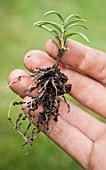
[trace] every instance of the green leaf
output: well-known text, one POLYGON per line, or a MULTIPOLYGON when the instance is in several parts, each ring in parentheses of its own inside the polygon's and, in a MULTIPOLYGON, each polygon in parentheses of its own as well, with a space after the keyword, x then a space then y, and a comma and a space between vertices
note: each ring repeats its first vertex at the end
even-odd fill
POLYGON ((52 30, 52 29, 46 26, 42 25, 37 27, 40 27, 47 31, 51 33, 57 37, 58 37, 59 41, 61 38, 61 37, 57 31, 56 30, 52 30))
POLYGON ((76 26, 80 26, 85 28, 86 30, 87 28, 85 25, 77 23, 74 24, 72 24, 68 26, 65 30, 65 33, 67 31, 71 28, 76 26))
POLYGON ((87 43, 89 43, 89 39, 83 34, 79 32, 72 32, 74 33, 70 33, 65 36, 65 40, 69 37, 74 35, 78 35, 82 37, 87 43))
POLYGON ((58 24, 58 23, 47 21, 37 21, 39 22, 35 22, 34 25, 35 26, 48 25, 54 26, 56 29, 59 29, 57 30, 61 32, 61 25, 58 24))
POLYGON ((66 18, 64 22, 65 22, 66 25, 70 19, 74 17, 79 18, 77 19, 81 19, 82 18, 78 15, 76 14, 72 14, 70 15, 66 18))
POLYGON ((45 13, 44 16, 50 15, 51 14, 55 14, 59 17, 63 24, 64 22, 64 20, 61 14, 55 11, 49 11, 45 13))
POLYGON ((54 39, 56 38, 51 38, 57 46, 59 50, 61 48, 59 43, 57 43, 59 42, 54 39))
POLYGON ((71 24, 78 22, 88 22, 86 20, 82 19, 78 19, 71 21, 65 25, 65 29, 66 28, 71 24))

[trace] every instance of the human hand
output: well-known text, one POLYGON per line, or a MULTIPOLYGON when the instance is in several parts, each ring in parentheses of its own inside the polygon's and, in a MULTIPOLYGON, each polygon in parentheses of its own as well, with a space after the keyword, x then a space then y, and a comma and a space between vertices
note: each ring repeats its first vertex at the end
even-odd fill
MULTIPOLYGON (((69 101, 70 107, 70 113, 67 113, 67 105, 61 99, 61 105, 59 111, 59 121, 55 125, 52 119, 49 125, 49 129, 52 129, 49 134, 47 130, 43 129, 44 132, 68 154, 78 162, 84 169, 93 170, 106 170, 106 163, 105 159, 106 155, 106 125, 92 116, 87 113, 77 106, 70 102, 69 101)), ((77 42, 69 40, 68 44, 69 50, 63 54, 60 67, 62 72, 67 75, 69 79, 68 83, 72 83, 72 91, 68 94, 72 96, 82 104, 102 117, 106 118, 105 111, 106 113, 106 87, 102 84, 106 84, 106 54, 104 53, 88 47, 77 42)), ((46 53, 37 50, 31 51, 27 53, 24 59, 24 65, 29 71, 34 72, 35 67, 43 67, 52 66, 55 62, 56 57, 58 52, 58 50, 56 46, 51 39, 46 43, 46 53)), ((20 92, 28 88, 32 81, 29 76, 21 77, 21 80, 11 85, 11 88, 15 93, 20 94, 20 92)), ((19 76, 28 75, 25 71, 17 69, 13 71, 9 76, 9 85, 19 76)), ((34 95, 36 92, 35 90, 32 94, 24 93, 22 97, 24 101, 30 101, 30 95, 34 95)), ((34 122, 36 126, 36 118, 34 122)), ((27 112, 27 110, 24 111, 27 112)))

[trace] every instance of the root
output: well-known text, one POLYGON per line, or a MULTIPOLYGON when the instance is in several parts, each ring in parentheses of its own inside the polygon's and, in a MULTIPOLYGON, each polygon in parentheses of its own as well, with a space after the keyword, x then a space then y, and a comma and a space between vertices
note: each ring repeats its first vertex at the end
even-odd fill
MULTIPOLYGON (((55 124, 58 120, 60 104, 60 101, 59 96, 62 96, 64 100, 64 101, 67 105, 68 109, 68 113, 70 111, 70 107, 64 95, 66 93, 70 92, 71 90, 71 84, 66 84, 67 80, 68 80, 67 76, 60 72, 60 70, 58 67, 58 65, 60 60, 59 58, 57 64, 53 65, 52 67, 42 68, 36 68, 36 70, 35 74, 31 75, 33 82, 29 87, 29 88, 21 92, 21 93, 10 105, 9 111, 8 114, 8 118, 14 129, 24 138, 25 142, 22 146, 24 147, 26 144, 30 143, 31 147, 32 147, 33 142, 34 138, 36 138, 38 134, 41 130, 39 127, 46 128, 48 131, 49 129, 49 122, 51 118, 52 117, 53 117, 55 124), (19 114, 15 123, 15 126, 13 123, 10 114, 11 106, 14 105, 23 105, 21 104, 25 104, 25 107, 23 107, 21 113, 19 114), (17 98, 21 96, 23 92, 24 93, 28 92, 30 93, 34 91, 36 89, 38 89, 38 91, 36 95, 32 97, 30 101, 26 102, 21 101, 17 102, 17 98), (24 130, 24 134, 21 130, 21 127, 23 123, 28 117, 29 121, 29 122, 25 131, 24 130), (36 120, 37 118, 37 124, 35 129, 34 127, 30 135, 28 135, 28 132, 31 127, 33 123, 34 117, 36 120), (35 118, 35 115, 31 112, 37 110, 40 105, 42 105, 43 103, 43 109, 42 111, 38 113, 37 117, 35 118), (26 107, 28 110, 28 111, 27 115, 23 116, 24 115, 23 112, 26 107)), ((17 82, 18 81, 20 81, 22 77, 26 77, 26 75, 24 76, 19 76, 16 81, 15 81, 8 86, 10 86, 17 82)), ((27 75, 28 77, 30 76, 28 75, 27 75)))
POLYGON ((12 85, 22 80, 21 79, 21 78, 30 77, 30 75, 24 75, 16 77, 14 81, 7 86, 7 88, 11 87, 12 85))
POLYGON ((67 101, 64 95, 62 95, 63 98, 68 107, 68 114, 70 111, 70 106, 67 101))

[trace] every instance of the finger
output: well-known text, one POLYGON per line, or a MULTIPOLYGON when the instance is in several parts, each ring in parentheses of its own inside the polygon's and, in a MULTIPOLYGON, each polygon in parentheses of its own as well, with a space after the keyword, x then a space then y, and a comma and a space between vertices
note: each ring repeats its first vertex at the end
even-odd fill
POLYGON ((73 104, 70 102, 68 102, 70 106, 70 111, 68 114, 68 109, 66 104, 65 104, 63 100, 61 102, 60 110, 59 108, 60 117, 62 117, 62 119, 63 119, 68 123, 77 128, 84 134, 94 142, 98 137, 99 136, 104 133, 104 132, 106 129, 106 125, 102 122, 101 122, 83 110, 74 104, 73 104))
MULTIPOLYGON (((105 105, 106 97, 106 88, 99 83, 88 77, 70 69, 71 68, 64 66, 66 65, 61 65, 61 71, 65 73, 64 74, 68 76, 69 80, 69 81, 67 82, 72 84, 72 90, 70 94, 77 100, 82 104, 100 115, 106 118, 105 109, 106 111, 106 103, 105 105)), ((55 62, 54 60, 49 57, 46 53, 39 51, 34 50, 27 53, 24 59, 24 64, 27 69, 33 72, 35 71, 34 67, 41 67, 52 66, 55 62), (28 57, 29 56, 31 57, 28 57)))
MULTIPOLYGON (((54 124, 54 121, 52 120, 50 121, 49 126, 50 133, 48 133, 48 131, 44 129, 42 129, 45 134, 46 132, 46 136, 47 135, 58 145, 68 154, 78 162, 86 169, 87 169, 89 162, 89 160, 93 145, 93 142, 79 130, 75 127, 71 125, 66 122, 59 116, 59 118, 58 122, 54 124)), ((27 97, 22 101, 27 102, 31 100, 31 99, 27 97)), ((32 122, 36 125, 37 124, 37 120, 35 117, 34 122, 32 122)), ((28 111, 28 108, 27 107, 24 111, 26 115, 28 111)), ((38 115, 38 110, 34 112, 35 116, 38 115)), ((24 103, 23 107, 27 106, 24 103)))
POLYGON ((105 153, 106 149, 106 130, 105 133, 100 136, 96 141, 94 144, 92 153, 91 155, 88 169, 98 170, 102 168, 104 170, 106 169, 106 151, 105 153))
POLYGON ((24 65, 30 72, 34 73, 37 67, 40 68, 50 67, 51 66, 56 63, 54 59, 53 61, 53 59, 49 57, 49 55, 44 52, 43 52, 39 50, 33 50, 28 52, 27 52, 24 58, 24 65))
POLYGON ((9 76, 8 78, 8 82, 9 86, 12 90, 13 91, 17 94, 21 96, 22 97, 29 96, 33 96, 36 92, 38 90, 34 90, 34 91, 30 93, 28 92, 23 92, 28 89, 33 82, 33 81, 29 74, 25 72, 26 71, 19 69, 15 69, 17 70, 12 71, 9 76))
MULTIPOLYGON (((68 40, 68 45, 69 51, 65 52, 62 57, 61 62, 77 70, 82 72, 82 73, 87 75, 91 77, 104 84, 106 84, 106 53, 104 53, 100 51, 94 49, 86 46, 78 42, 72 40, 68 40)), ((46 47, 46 51, 52 58, 56 59, 57 58, 58 50, 56 44, 50 39, 49 39, 46 44, 45 49, 46 47)))

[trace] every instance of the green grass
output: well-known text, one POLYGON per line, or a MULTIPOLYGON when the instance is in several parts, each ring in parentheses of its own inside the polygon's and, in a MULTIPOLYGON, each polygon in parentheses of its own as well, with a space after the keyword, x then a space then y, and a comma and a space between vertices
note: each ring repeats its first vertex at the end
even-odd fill
MULTIPOLYGON (((106 37, 106 26, 105 22, 106 14, 105 10, 106 2, 105 0, 93 0, 86 1, 80 0, 63 0, 59 1, 55 0, 41 0, 39 1, 29 0, 24 1, 20 0, 0 0, 0 22, 1 20, 0 29, 0 108, 0 169, 3 170, 13 170, 27 170, 31 169, 44 170, 48 169, 53 170, 65 170, 69 169, 76 170, 81 170, 82 168, 66 154, 55 144, 42 134, 36 141, 33 147, 33 149, 28 157, 24 155, 27 149, 23 150, 20 145, 24 142, 19 135, 13 130, 7 119, 7 114, 9 105, 12 100, 15 96, 10 90, 6 88, 7 84, 7 79, 8 75, 13 69, 18 68, 24 69, 23 62, 23 57, 27 51, 34 49, 44 50, 44 44, 50 35, 46 32, 42 30, 33 27, 33 23, 38 20, 42 18, 43 13, 49 10, 56 10, 62 13, 65 17, 72 13, 76 13, 80 15, 84 18, 88 20, 87 26, 88 24, 89 30, 85 34, 89 37, 90 41, 90 46, 97 49, 105 51, 106 37)), ((74 39, 81 41, 83 43, 82 39, 75 37, 74 39)), ((78 102, 77 104, 82 107, 78 102)))

